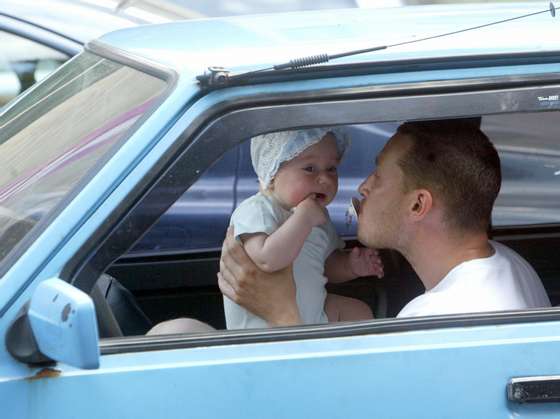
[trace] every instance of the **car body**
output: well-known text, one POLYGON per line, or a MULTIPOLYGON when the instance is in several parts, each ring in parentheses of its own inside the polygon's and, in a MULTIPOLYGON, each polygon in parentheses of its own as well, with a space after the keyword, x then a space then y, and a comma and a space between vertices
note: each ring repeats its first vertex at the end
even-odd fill
MULTIPOLYGON (((235 158, 245 152, 248 138, 268 131, 337 125, 353 133, 358 156, 341 165, 342 193, 350 195, 399 121, 465 117, 477 119, 500 151, 509 183, 504 184, 494 217, 502 222, 491 230, 493 237, 520 252, 537 270, 554 305, 560 303, 559 145, 555 124, 560 111, 560 47, 557 22, 545 13, 499 25, 347 57, 301 70, 257 71, 302 56, 330 54, 422 38, 540 11, 537 5, 447 6, 378 10, 345 10, 185 21, 118 30, 87 44, 85 51, 10 103, 0 117, 0 251, 0 400, 5 418, 185 417, 391 417, 398 418, 489 417, 555 417, 558 413, 560 311, 556 308, 412 318, 393 318, 405 303, 424 290, 409 264, 395 251, 382 251, 386 275, 382 281, 364 277, 334 290, 370 302, 378 318, 372 321, 252 330, 223 331, 222 298, 215 282, 220 249, 209 247, 181 251, 129 253, 184 194, 192 193, 183 205, 202 206, 205 197, 219 192, 222 182, 199 184, 207 170, 222 170, 240 200, 255 188, 247 162, 235 158), (138 320, 147 324, 182 316, 194 317, 215 326, 215 332, 143 337, 144 329, 129 333, 131 323, 138 320), (134 316, 111 301, 109 287, 120 288, 138 304, 134 316), (219 166, 229 157, 238 162, 234 171, 219 166), (99 298, 101 279, 107 284, 99 298)), ((224 226, 181 221, 169 224, 185 235, 211 236, 210 227, 223 234, 224 226)), ((218 197, 212 209, 227 214, 232 207, 218 197)), ((160 244, 175 233, 170 231, 152 239, 160 244)), ((345 238, 350 247, 357 242, 350 231, 345 238)))

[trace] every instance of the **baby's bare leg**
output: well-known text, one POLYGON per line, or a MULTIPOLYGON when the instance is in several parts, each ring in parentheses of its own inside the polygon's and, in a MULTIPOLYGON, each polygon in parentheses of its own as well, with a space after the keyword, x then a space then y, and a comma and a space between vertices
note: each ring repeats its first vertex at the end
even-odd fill
POLYGON ((366 320, 374 318, 372 312, 369 306, 363 302, 359 300, 334 294, 328 294, 325 303, 325 311, 330 322, 332 322, 366 320))

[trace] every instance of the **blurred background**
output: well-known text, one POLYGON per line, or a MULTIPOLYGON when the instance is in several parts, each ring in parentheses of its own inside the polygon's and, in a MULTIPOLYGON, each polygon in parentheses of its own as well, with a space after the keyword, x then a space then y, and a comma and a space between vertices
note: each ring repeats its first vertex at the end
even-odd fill
MULTIPOLYGON (((475 3, 483 1, 471 0, 233 0, 219 1, 197 0, 166 0, 162 1, 124 0, 120 4, 138 7, 147 7, 151 3, 158 3, 163 7, 177 7, 189 10, 193 17, 209 16, 213 17, 245 14, 282 12, 303 10, 326 9, 356 7, 395 7, 424 4, 463 3, 475 3)), ((102 3, 102 1, 91 1, 95 3, 102 3)), ((546 2, 540 1, 546 6, 546 2)))

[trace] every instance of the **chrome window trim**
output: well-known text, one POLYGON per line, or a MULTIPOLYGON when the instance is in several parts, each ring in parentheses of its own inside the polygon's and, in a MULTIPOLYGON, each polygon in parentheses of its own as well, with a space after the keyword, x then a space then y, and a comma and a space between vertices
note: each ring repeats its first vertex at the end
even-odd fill
POLYGON ((169 92, 175 88, 178 78, 177 72, 170 68, 140 56, 135 55, 110 45, 104 43, 98 40, 94 40, 89 42, 85 45, 84 49, 94 54, 122 64, 166 81, 169 86, 164 98, 168 96, 169 92))
POLYGON ((556 321, 560 320, 560 308, 548 308, 537 310, 510 311, 487 313, 456 314, 452 315, 399 318, 377 319, 360 322, 288 327, 282 327, 267 329, 229 330, 220 330, 210 333, 187 335, 138 336, 101 339, 100 344, 101 355, 111 355, 132 352, 179 349, 214 346, 289 341, 383 334, 450 328, 459 328, 482 326, 489 326, 556 321))
MULTIPOLYGON (((560 100, 553 106, 543 107, 538 100, 538 96, 554 96, 560 93, 560 83, 551 86, 536 88, 527 87, 466 92, 462 93, 450 92, 431 94, 415 91, 438 88, 427 83, 415 84, 407 87, 416 92, 408 95, 386 97, 387 91, 392 93, 403 88, 391 90, 391 86, 383 86, 385 97, 361 98, 352 98, 347 96, 342 100, 307 102, 284 104, 272 104, 246 109, 235 109, 219 117, 207 127, 191 144, 205 143, 203 136, 211 138, 225 138, 231 137, 232 129, 241 126, 245 118, 259 128, 244 130, 241 140, 268 131, 318 125, 358 124, 363 123, 411 120, 441 118, 470 117, 482 115, 524 112, 555 111, 560 110, 560 100), (358 105, 359 111, 340 109, 348 106, 347 101, 352 101, 352 106, 358 105), (457 103, 460 97, 469 98, 468 102, 457 103), (282 119, 270 115, 282 111, 282 119), (250 119, 245 116, 248 111, 252 118, 258 117, 263 119, 250 119)), ((231 102, 227 102, 222 105, 233 107, 231 102)))

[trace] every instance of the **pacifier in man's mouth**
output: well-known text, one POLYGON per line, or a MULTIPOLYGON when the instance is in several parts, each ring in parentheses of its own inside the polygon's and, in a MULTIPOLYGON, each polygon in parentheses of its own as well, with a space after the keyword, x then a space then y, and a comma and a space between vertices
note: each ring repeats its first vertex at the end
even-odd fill
POLYGON ((346 225, 348 229, 352 223, 353 219, 359 220, 358 219, 358 217, 360 205, 360 201, 357 197, 352 197, 351 200, 349 207, 347 208, 346 215, 346 225))

